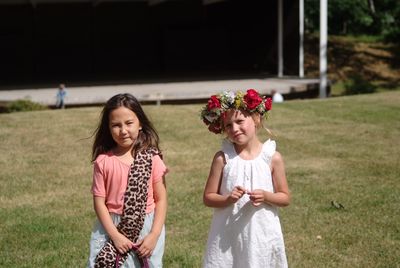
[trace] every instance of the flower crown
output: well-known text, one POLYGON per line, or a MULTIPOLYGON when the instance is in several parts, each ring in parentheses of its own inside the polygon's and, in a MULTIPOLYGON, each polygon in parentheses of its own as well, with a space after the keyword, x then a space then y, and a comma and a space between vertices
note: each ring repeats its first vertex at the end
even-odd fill
POLYGON ((272 99, 263 97, 254 89, 248 89, 245 95, 241 90, 235 93, 230 91, 225 91, 217 95, 212 95, 205 106, 201 109, 201 117, 203 121, 208 127, 209 131, 218 134, 222 133, 223 129, 223 123, 222 119, 228 109, 241 109, 250 113, 251 114, 256 112, 265 117, 266 119, 268 116, 268 111, 270 111, 272 107, 272 99))

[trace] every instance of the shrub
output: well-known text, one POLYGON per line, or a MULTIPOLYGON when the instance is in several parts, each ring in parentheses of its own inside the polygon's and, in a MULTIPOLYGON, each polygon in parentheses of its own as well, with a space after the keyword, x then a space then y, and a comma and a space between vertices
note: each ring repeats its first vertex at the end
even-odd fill
POLYGON ((20 99, 22 100, 18 100, 10 102, 6 107, 6 111, 10 113, 13 112, 29 111, 42 110, 47 109, 47 107, 41 104, 34 102, 30 100, 24 99, 20 99))
POLYGON ((360 75, 354 74, 356 75, 353 75, 344 83, 345 93, 350 95, 368 93, 372 93, 376 91, 377 87, 368 81, 364 80, 360 75))

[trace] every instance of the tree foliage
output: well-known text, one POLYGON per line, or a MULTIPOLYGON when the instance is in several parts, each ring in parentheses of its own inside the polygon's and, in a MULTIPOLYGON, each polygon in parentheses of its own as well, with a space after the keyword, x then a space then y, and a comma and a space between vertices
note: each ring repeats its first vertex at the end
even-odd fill
MULTIPOLYGON (((400 1, 396 0, 332 0, 328 2, 328 27, 330 34, 341 35, 345 35, 349 34, 356 35, 378 35, 389 41, 395 42, 400 40, 400 1)), ((319 30, 319 9, 320 1, 314 0, 305 0, 305 20, 306 30, 310 32, 314 32, 319 30)))

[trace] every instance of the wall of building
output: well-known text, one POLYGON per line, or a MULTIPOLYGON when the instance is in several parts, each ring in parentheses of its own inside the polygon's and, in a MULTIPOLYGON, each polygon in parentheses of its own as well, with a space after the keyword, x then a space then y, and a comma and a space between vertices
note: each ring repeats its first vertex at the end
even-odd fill
MULTIPOLYGON (((189 76, 248 75, 276 76, 277 70, 277 1, 251 0, 234 0, 205 5, 199 0, 190 1, 167 1, 150 7, 146 2, 101 2, 97 6, 91 3, 39 4, 34 7, 30 5, 0 5, 0 86, 50 85, 61 81, 71 84, 116 82, 149 78, 176 78, 189 76)), ((284 20, 285 28, 284 37, 285 75, 298 75, 298 5, 296 1, 284 0, 284 20)))

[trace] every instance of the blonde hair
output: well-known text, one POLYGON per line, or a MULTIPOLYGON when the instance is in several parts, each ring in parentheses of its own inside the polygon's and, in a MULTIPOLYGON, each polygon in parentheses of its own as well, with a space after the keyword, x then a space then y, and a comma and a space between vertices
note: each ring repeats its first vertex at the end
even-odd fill
POLYGON ((250 115, 253 119, 255 123, 257 129, 261 129, 262 128, 267 132, 269 136, 275 136, 270 129, 269 129, 265 126, 264 122, 266 122, 266 118, 257 113, 251 113, 250 115))

